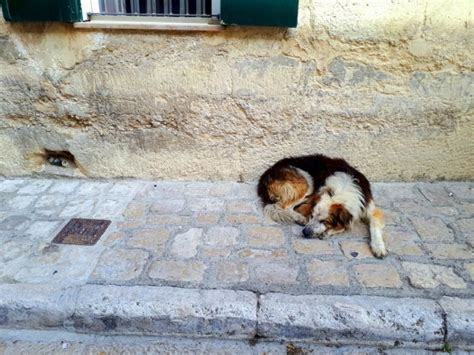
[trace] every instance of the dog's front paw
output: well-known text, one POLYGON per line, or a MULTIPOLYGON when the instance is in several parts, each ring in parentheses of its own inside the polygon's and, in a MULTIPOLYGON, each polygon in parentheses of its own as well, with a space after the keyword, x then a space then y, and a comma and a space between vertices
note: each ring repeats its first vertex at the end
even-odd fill
POLYGON ((293 221, 297 224, 301 226, 305 226, 306 225, 308 221, 306 217, 298 213, 295 213, 291 216, 293 216, 293 221))
POLYGON ((378 258, 383 258, 388 254, 384 244, 382 243, 371 243, 370 245, 373 255, 378 258))
POLYGON ((317 238, 321 240, 326 239, 330 234, 327 231, 317 234, 317 238))

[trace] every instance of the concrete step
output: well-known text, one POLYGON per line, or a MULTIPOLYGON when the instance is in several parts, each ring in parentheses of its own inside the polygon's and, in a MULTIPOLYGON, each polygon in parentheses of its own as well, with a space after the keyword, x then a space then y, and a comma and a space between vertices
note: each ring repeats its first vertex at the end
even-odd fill
POLYGON ((474 300, 444 297, 437 301, 418 298, 397 298, 370 296, 291 295, 274 293, 259 295, 248 291, 191 289, 167 287, 139 286, 87 285, 61 289, 51 285, 15 284, 0 285, 0 327, 10 329, 53 329, 88 334, 111 335, 139 335, 253 340, 258 339, 296 341, 338 346, 343 345, 360 345, 376 347, 416 347, 426 349, 440 349, 447 345, 460 349, 474 349, 474 300))

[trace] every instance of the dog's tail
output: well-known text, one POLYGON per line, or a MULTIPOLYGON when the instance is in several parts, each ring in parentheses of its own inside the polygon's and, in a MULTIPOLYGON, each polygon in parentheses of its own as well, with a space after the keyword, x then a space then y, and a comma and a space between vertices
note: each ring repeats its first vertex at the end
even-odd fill
POLYGON ((297 223, 302 225, 306 224, 306 217, 298 213, 291 209, 285 209, 277 204, 267 204, 264 208, 264 214, 269 218, 276 222, 286 224, 290 224, 297 223))
POLYGON ((384 214, 382 210, 376 207, 374 201, 370 200, 367 207, 367 218, 369 222, 370 236, 370 246, 374 255, 379 258, 384 258, 387 254, 387 250, 386 250, 383 238, 384 218, 384 214))

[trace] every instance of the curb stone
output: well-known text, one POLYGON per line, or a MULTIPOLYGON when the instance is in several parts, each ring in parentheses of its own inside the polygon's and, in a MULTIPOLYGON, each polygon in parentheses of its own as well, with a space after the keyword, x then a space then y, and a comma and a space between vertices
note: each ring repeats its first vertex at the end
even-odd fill
POLYGON ((324 296, 312 295, 294 296, 282 294, 268 294, 262 296, 260 300, 258 331, 259 335, 270 338, 300 339, 315 340, 326 343, 337 343, 341 344, 355 342, 384 344, 391 345, 395 343, 410 345, 421 343, 430 346, 442 346, 444 333, 442 315, 442 311, 435 301, 423 299, 352 296, 324 296))
POLYGON ((451 345, 459 345, 468 346, 474 350, 474 299, 463 299, 446 296, 440 299, 439 303, 445 312, 448 332, 447 337, 447 342, 451 345))
POLYGON ((257 315, 256 317, 257 299, 255 294, 245 291, 217 290, 202 290, 166 287, 131 286, 127 287, 115 286, 86 285, 81 288, 73 318, 73 325, 76 331, 120 334, 179 335, 205 337, 221 337, 237 339, 244 339, 253 338, 256 332, 257 315))
POLYGON ((0 327, 41 329, 42 328, 54 328, 63 327, 65 320, 71 317, 74 311, 75 301, 77 297, 77 288, 73 287, 64 289, 42 284, 4 284, 0 286, 0 327))
POLYGON ((310 295, 296 296, 274 293, 259 296, 247 291, 189 289, 169 287, 92 285, 64 288, 41 284, 0 284, 0 328, 8 328, 73 330, 78 333, 113 335, 148 335, 221 338, 230 339, 254 339, 256 335, 272 340, 284 339, 335 345, 343 344, 354 345, 400 346, 434 348, 441 348, 445 340, 450 344, 466 349, 474 348, 474 300, 444 297, 438 302, 429 299, 411 298, 393 298, 373 296, 342 296, 310 295), (443 337, 447 328, 447 339, 443 337))

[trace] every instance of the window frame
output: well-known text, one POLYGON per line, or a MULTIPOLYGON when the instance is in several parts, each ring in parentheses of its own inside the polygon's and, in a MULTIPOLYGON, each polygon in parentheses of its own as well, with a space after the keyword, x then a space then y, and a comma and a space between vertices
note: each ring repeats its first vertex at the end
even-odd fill
POLYGON ((83 22, 76 22, 73 27, 80 28, 115 29, 159 30, 170 30, 174 31, 178 30, 195 31, 220 31, 225 27, 220 24, 219 16, 220 17, 221 0, 211 0, 211 14, 209 17, 191 16, 154 16, 135 14, 137 15, 122 15, 118 14, 116 15, 100 14, 100 0, 81 0, 81 5, 83 18, 83 22))

